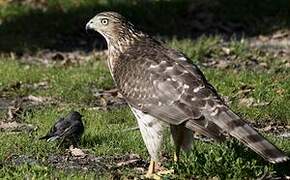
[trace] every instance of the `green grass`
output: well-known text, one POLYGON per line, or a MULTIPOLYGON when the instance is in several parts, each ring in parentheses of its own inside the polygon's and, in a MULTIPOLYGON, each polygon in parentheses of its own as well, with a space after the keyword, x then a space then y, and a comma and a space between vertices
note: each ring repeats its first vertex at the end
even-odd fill
POLYGON ((91 99, 93 94, 90 92, 93 88, 102 89, 106 89, 112 86, 112 81, 110 76, 108 76, 108 70, 102 64, 102 62, 93 63, 89 63, 84 66, 77 66, 65 68, 56 68, 58 67, 47 68, 44 66, 28 65, 20 64, 16 61, 13 61, 9 59, 3 59, 0 63, 1 68, 0 73, 1 78, 2 76, 0 87, 4 88, 8 88, 14 84, 18 82, 25 84, 30 84, 48 81, 48 89, 42 90, 36 89, 36 90, 25 88, 16 89, 16 91, 8 92, 10 96, 26 96, 30 94, 35 95, 47 96, 54 97, 62 97, 62 101, 73 102, 87 102, 91 99))
MULTIPOLYGON (((225 42, 222 35, 205 35, 192 39, 186 28, 180 31, 179 25, 187 26, 187 21, 179 21, 190 1, 175 1, 168 3, 161 1, 154 1, 143 5, 125 2, 85 0, 81 1, 68 0, 64 1, 52 1, 48 1, 47 10, 37 9, 29 5, 7 4, 0 8, 0 18, 2 22, 0 34, 0 98, 11 99, 30 95, 50 97, 56 102, 25 109, 22 121, 38 127, 37 131, 30 134, 24 132, 16 134, 5 132, 0 132, 0 179, 21 179, 25 178, 38 179, 92 179, 96 178, 105 179, 112 179, 119 175, 123 178, 141 175, 131 167, 125 167, 118 170, 110 170, 102 172, 94 171, 69 170, 58 168, 46 163, 51 155, 64 155, 64 150, 57 148, 57 144, 39 141, 38 138, 47 132, 56 119, 66 114, 73 109, 79 111, 84 115, 85 131, 80 147, 86 149, 92 155, 105 157, 118 156, 130 153, 139 154, 142 159, 149 160, 149 156, 139 131, 122 132, 123 129, 136 126, 136 122, 129 108, 125 107, 112 109, 108 111, 93 109, 96 99, 93 93, 93 89, 107 89, 115 87, 103 59, 91 59, 87 62, 65 66, 32 65, 22 60, 9 58, 6 53, 11 52, 19 55, 29 52, 36 53, 45 48, 57 50, 73 50, 80 45, 72 43, 88 37, 82 30, 87 19, 93 16, 97 11, 109 9, 121 11, 135 22, 140 22, 140 26, 151 32, 161 36, 165 40, 167 45, 183 52, 202 68, 207 78, 218 90, 221 95, 230 97, 232 109, 251 122, 262 122, 269 121, 290 124, 290 77, 289 68, 282 66, 283 58, 249 47, 244 43, 234 37, 225 42), (245 84, 255 89, 246 97, 252 97, 263 102, 272 102, 268 105, 261 107, 246 107, 239 104, 240 97, 233 97, 245 84), (234 66, 225 69, 203 66, 207 59, 230 59, 234 65, 241 64, 241 69, 234 66), (9 163, 11 155, 23 155, 38 160, 37 163, 21 163, 17 165, 9 163), (243 65, 251 61, 255 59, 260 63, 267 63, 270 68, 258 70, 249 68, 243 65), (33 84, 40 82, 48 82, 48 88, 32 88, 26 84, 33 84), (222 46, 230 49, 230 55, 223 53, 222 46), (147 13, 149 8, 155 13, 147 13), (14 88, 20 82, 20 87, 14 88), (66 43, 71 44, 67 48, 66 43), (64 45, 59 43, 65 41, 64 45)), ((264 161, 254 153, 235 141, 229 141, 220 144, 195 141, 192 150, 187 154, 183 152, 181 162, 177 165, 171 160, 173 149, 168 138, 163 153, 168 159, 163 163, 166 168, 175 168, 175 174, 164 178, 174 178, 187 179, 192 176, 201 179, 216 177, 220 179, 255 179, 261 176, 266 172, 273 173, 279 168, 264 161)), ((279 17, 273 16, 274 10, 285 5, 287 1, 279 1, 271 7, 255 2, 246 17, 244 12, 245 6, 241 7, 240 11, 232 16, 233 9, 225 7, 239 7, 228 2, 220 1, 226 5, 215 10, 222 19, 243 22, 249 17, 249 23, 255 27, 256 31, 247 32, 245 37, 273 31, 273 27, 268 27, 264 29, 267 24, 258 24, 254 14, 255 10, 254 5, 260 7, 257 17, 265 15, 270 16, 275 20, 280 19, 280 23, 276 24, 279 28, 287 28, 287 13, 284 8, 280 9, 279 17), (223 8, 226 15, 220 16, 223 8)), ((290 140, 279 138, 272 134, 263 134, 285 152, 290 154, 290 140)), ((6 112, 0 109, 0 119, 4 118, 6 112)))
MULTIPOLYGON (((81 143, 81 147, 88 149, 90 153, 100 156, 120 155, 127 153, 136 153, 148 161, 148 154, 138 131, 130 132, 119 132, 123 129, 135 126, 136 122, 128 108, 115 109, 108 111, 93 110, 90 105, 94 98, 90 88, 106 89, 113 86, 109 73, 102 61, 92 60, 85 64, 68 67, 46 67, 39 65, 29 65, 13 60, 1 59, 0 73, 2 78, 1 89, 9 87, 19 81, 23 84, 41 82, 49 79, 48 89, 24 89, 9 90, 6 94, 11 98, 18 96, 23 96, 32 94, 38 96, 51 96, 63 104, 48 105, 34 109, 26 113, 24 117, 25 122, 38 126, 38 130, 30 136, 24 133, 17 135, 9 134, 4 132, 0 133, 1 144, 6 144, 0 147, 0 153, 3 160, 11 154, 32 156, 47 159, 51 153, 62 154, 61 150, 56 149, 57 144, 50 144, 36 139, 44 134, 57 118, 64 115, 73 109, 78 110, 84 115, 86 130, 81 143), (8 72, 9 76, 5 76, 8 72)), ((247 84, 256 88, 251 96, 262 101, 273 101, 269 106, 252 108, 238 106, 238 98, 233 99, 232 108, 250 121, 262 121, 270 119, 274 122, 284 122, 289 123, 290 115, 288 109, 290 105, 289 94, 278 96, 275 91, 278 88, 284 88, 286 92, 290 92, 290 82, 280 78, 285 77, 285 72, 277 73, 253 72, 243 71, 236 72, 232 69, 222 70, 202 67, 210 82, 219 90, 222 95, 232 97, 242 85, 247 84)), ((260 157, 235 142, 229 142, 222 144, 211 144, 195 141, 193 151, 187 155, 183 155, 182 162, 177 165, 168 160, 165 164, 166 167, 174 167, 177 172, 176 176, 185 178, 191 175, 202 177, 236 178, 261 176, 266 169, 273 172, 273 166, 264 162, 260 157)), ((55 171, 53 167, 40 164, 34 165, 6 166, 0 172, 1 176, 7 178, 12 177, 17 178, 25 174, 29 177, 62 177, 66 175, 85 178, 81 171, 77 172, 55 171)), ((169 42, 169 45, 182 50, 190 55, 212 46, 218 37, 205 40, 203 36, 198 42, 180 41, 178 47, 176 40, 169 42), (199 41, 209 42, 201 45, 199 41)), ((289 153, 290 141, 267 135, 274 143, 289 153)), ((134 173, 133 169, 123 169, 124 176, 134 173)), ((173 150, 172 146, 167 146, 165 151, 169 156, 173 150)), ((89 172, 92 176, 100 174, 94 172, 89 172)), ((198 56, 200 60, 207 53, 198 56)), ((110 177, 109 173, 103 177, 110 177)))

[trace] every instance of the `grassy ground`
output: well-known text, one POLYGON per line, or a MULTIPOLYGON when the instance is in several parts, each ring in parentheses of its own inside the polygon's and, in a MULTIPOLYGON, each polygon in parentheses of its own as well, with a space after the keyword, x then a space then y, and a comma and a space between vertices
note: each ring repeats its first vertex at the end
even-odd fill
MULTIPOLYGON (((37 179, 72 178, 78 179, 95 178, 112 179, 140 177, 148 163, 148 154, 138 131, 122 131, 137 125, 127 106, 115 106, 115 102, 102 104, 99 96, 95 95, 98 91, 115 88, 105 63, 105 57, 96 52, 91 52, 94 43, 97 50, 102 49, 104 44, 83 32, 85 22, 98 11, 108 9, 122 11, 135 22, 140 22, 140 26, 164 40, 168 46, 181 50, 200 66, 208 79, 225 98, 233 109, 250 122, 275 144, 290 155, 290 140, 278 137, 290 123, 290 74, 288 56, 278 51, 271 52, 250 47, 247 40, 261 34, 270 35, 276 30, 288 28, 288 11, 284 10, 288 1, 278 1, 270 7, 254 1, 251 8, 242 3, 236 16, 229 16, 236 6, 226 1, 217 1, 221 4, 198 3, 190 9, 191 2, 174 1, 170 2, 156 1, 140 5, 135 2, 128 3, 109 1, 80 1, 68 0, 64 1, 40 1, 45 3, 22 1, 9 2, 3 1, 0 10, 0 54, 0 121, 7 121, 8 106, 15 106, 15 100, 30 96, 49 99, 39 103, 25 102, 20 105, 22 110, 13 121, 30 124, 38 129, 31 132, 24 131, 12 132, 2 127, 0 134, 0 179, 14 179, 33 178, 37 179), (37 140, 41 135, 45 134, 57 118, 63 116, 71 110, 77 110, 83 114, 86 129, 80 145, 89 155, 84 161, 72 158, 66 150, 57 148, 57 143, 49 143, 37 140), (196 27, 188 16, 195 16, 195 7, 200 7, 206 14, 215 8, 214 13, 223 24, 216 24, 214 19, 210 18, 209 27, 196 27), (128 158, 132 154, 138 154, 138 163, 117 167, 116 163, 128 158), (73 54, 78 51, 87 53, 76 55, 75 61, 65 54, 73 54), (262 24, 256 20, 261 17, 265 18, 262 24), (100 162, 93 161, 97 156, 101 158, 100 162), (245 19, 245 9, 249 10, 245 19), (274 15, 277 9, 280 9, 278 14, 274 15), (276 26, 269 26, 273 21, 276 26), (231 27, 226 32, 224 27, 231 27), (181 31, 178 26, 185 27, 181 31), (149 8, 154 13, 148 13, 149 8), (50 49, 44 54, 44 49, 50 49)), ((168 140, 163 152, 163 163, 166 168, 174 168, 175 174, 164 178, 195 178, 206 179, 216 177, 222 179, 255 179, 265 174, 271 176, 275 171, 280 172, 282 168, 267 163, 255 154, 237 142, 232 140, 219 144, 194 141, 192 152, 182 155, 182 161, 178 164, 172 162, 172 148, 168 140)))

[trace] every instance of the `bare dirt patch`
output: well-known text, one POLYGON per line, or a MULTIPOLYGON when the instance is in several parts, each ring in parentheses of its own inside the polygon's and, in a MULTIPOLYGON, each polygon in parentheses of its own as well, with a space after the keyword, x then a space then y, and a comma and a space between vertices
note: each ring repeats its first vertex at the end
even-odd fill
MULTIPOLYGON (((23 155, 19 155, 13 154, 6 158, 5 162, 3 162, 4 165, 17 166, 25 164, 34 165, 39 165, 50 166, 54 168, 68 171, 75 170, 83 172, 89 171, 93 171, 99 174, 106 172, 118 172, 120 169, 129 167, 134 169, 137 174, 144 173, 146 168, 148 164, 145 160, 141 159, 139 155, 135 154, 129 154, 112 156, 102 157, 96 156, 87 152, 85 156, 74 156, 71 152, 71 150, 67 150, 62 154, 52 154, 45 158, 39 159, 35 156, 23 155)), ((87 150, 80 150, 85 152, 87 150)))
POLYGON ((25 53, 21 55, 9 55, 15 58, 19 57, 21 61, 25 63, 32 64, 43 65, 51 67, 52 66, 64 66, 66 67, 72 65, 78 65, 86 63, 91 60, 104 59, 106 59, 107 55, 107 51, 106 50, 98 51, 86 52, 78 50, 76 50, 72 52, 66 52, 50 50, 41 50, 34 54, 35 53, 25 53))

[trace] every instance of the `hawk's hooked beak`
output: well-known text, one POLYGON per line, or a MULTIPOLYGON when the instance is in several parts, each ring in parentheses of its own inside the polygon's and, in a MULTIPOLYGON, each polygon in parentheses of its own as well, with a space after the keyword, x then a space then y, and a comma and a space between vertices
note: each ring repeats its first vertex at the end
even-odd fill
POLYGON ((88 32, 93 30, 94 32, 95 30, 93 26, 93 24, 94 24, 92 20, 91 20, 86 24, 86 28, 85 26, 87 34, 88 32))

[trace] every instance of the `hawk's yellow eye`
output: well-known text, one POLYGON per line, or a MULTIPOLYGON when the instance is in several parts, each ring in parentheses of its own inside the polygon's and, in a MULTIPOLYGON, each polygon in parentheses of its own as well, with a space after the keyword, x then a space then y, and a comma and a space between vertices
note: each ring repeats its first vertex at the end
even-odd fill
POLYGON ((101 18, 101 22, 103 25, 107 25, 108 23, 108 19, 107 18, 103 18, 102 20, 101 18))

